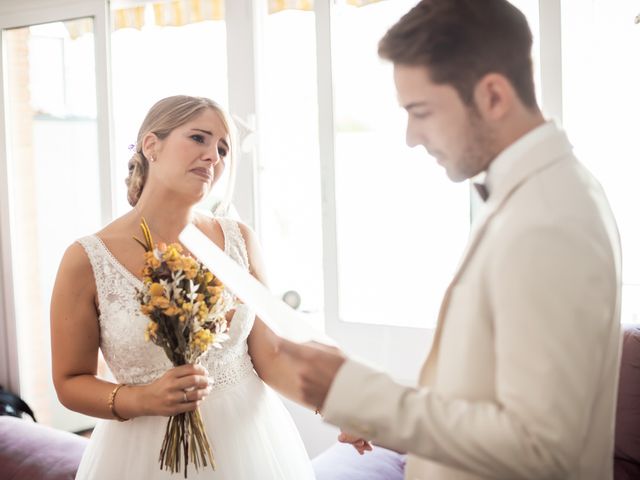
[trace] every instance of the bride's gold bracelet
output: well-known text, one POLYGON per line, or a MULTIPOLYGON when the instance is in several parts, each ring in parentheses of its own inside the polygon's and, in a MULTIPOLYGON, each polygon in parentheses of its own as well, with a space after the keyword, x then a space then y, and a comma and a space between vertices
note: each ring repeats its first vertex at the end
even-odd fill
POLYGON ((118 384, 112 391, 109 396, 108 402, 108 406, 113 417, 117 420, 121 422, 127 421, 128 419, 121 417, 116 411, 114 405, 115 397, 120 388, 126 386, 126 384, 118 384))

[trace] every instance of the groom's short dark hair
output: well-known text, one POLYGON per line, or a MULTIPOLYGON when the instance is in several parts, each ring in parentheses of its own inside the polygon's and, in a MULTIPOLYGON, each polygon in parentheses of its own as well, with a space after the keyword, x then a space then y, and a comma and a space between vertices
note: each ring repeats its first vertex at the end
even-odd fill
POLYGON ((427 67, 432 81, 439 84, 449 84, 454 87, 467 105, 472 104, 474 88, 478 80, 488 73, 500 73, 510 81, 522 102, 531 109, 537 107, 531 57, 532 35, 525 16, 515 7, 506 0, 422 0, 389 29, 379 44, 378 55, 396 64, 427 67))

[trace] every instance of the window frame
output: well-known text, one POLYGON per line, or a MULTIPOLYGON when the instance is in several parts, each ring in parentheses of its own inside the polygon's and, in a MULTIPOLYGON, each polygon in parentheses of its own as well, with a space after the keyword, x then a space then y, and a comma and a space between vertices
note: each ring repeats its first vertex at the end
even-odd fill
MULTIPOLYGON (((426 353, 435 331, 434 327, 419 328, 347 322, 339 317, 338 251, 336 219, 335 178, 335 138, 333 82, 332 73, 331 16, 333 0, 315 0, 314 7, 316 18, 316 35, 318 90, 322 205, 324 296, 325 331, 351 353, 360 356, 402 380, 411 381, 416 378, 421 361, 416 361, 415 352, 426 353)), ((556 0, 538 0, 540 48, 541 90, 541 109, 549 117, 562 124, 562 98, 561 3, 556 0)), ((474 208, 473 204, 471 210, 473 216, 474 208)))
POLYGON ((103 0, 75 0, 71 1, 41 0, 24 0, 16 4, 4 3, 0 5, 0 115, 0 261, 2 284, 0 291, 0 312, 3 317, 0 327, 0 384, 19 394, 20 390, 19 357, 16 326, 13 282, 10 201, 11 181, 8 167, 10 154, 7 141, 7 106, 4 99, 5 94, 6 74, 5 30, 22 27, 88 17, 93 18, 96 89, 98 152, 100 182, 101 218, 103 223, 111 218, 113 208, 111 184, 113 179, 111 124, 111 114, 109 70, 109 18, 108 3, 103 0))
MULTIPOLYGON (((433 334, 434 328, 415 328, 362 324, 343 321, 339 318, 338 257, 335 187, 335 137, 331 31, 332 0, 315 0, 314 5, 316 32, 316 52, 320 154, 325 330, 351 353, 376 362, 379 367, 405 379, 414 378, 419 364, 411 354, 425 352, 433 334)), ((114 171, 109 59, 111 24, 109 0, 24 0, 17 4, 0 4, 0 35, 4 29, 91 16, 94 20, 101 204, 102 223, 110 221, 115 208, 112 184, 114 171)), ((265 0, 234 0, 225 2, 225 21, 227 25, 227 55, 229 82, 229 109, 243 121, 259 130, 257 111, 257 86, 260 80, 260 16, 266 14, 265 0)), ((0 323, 0 383, 19 393, 18 354, 14 316, 9 219, 9 197, 10 181, 7 169, 6 107, 4 103, 4 52, 0 52, 0 146, 3 160, 0 164, 0 263, 3 285, 0 291, 0 312, 4 318, 0 323)), ((562 124, 561 2, 555 0, 538 0, 540 18, 542 110, 551 118, 562 124)), ((238 148, 238 167, 234 203, 241 218, 259 233, 257 147, 247 151, 238 148)))

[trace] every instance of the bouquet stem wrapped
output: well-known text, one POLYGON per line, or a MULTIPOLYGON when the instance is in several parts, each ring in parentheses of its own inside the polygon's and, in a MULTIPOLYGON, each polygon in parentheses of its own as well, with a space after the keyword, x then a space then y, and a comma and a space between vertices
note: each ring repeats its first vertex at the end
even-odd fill
POLYGON ((208 465, 207 460, 215 471, 215 463, 199 410, 183 413, 170 417, 167 424, 159 458, 161 469, 166 469, 174 473, 180 471, 183 457, 185 463, 184 468, 185 478, 187 478, 187 464, 192 462, 197 470, 208 465))
MULTIPOLYGON (((163 348, 167 356, 174 366, 196 363, 202 355, 211 348, 222 348, 222 343, 228 339, 226 313, 235 306, 233 297, 213 274, 194 258, 184 254, 180 244, 154 244, 148 225, 143 217, 141 224, 145 242, 135 238, 145 249, 145 264, 143 270, 143 287, 137 292, 141 310, 149 319, 145 335, 146 339, 163 348)), ((215 471, 215 462, 199 409, 189 412, 181 413, 169 418, 159 457, 160 468, 176 473, 182 470, 187 479, 189 462, 194 464, 196 470, 210 465, 215 471)))

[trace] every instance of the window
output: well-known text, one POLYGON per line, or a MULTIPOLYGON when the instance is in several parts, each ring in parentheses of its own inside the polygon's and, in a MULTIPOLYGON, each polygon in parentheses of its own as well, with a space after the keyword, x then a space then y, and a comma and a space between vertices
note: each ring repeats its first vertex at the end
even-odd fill
POLYGON ((8 70, 4 96, 7 102, 7 139, 11 248, 12 284, 18 351, 21 395, 28 401, 43 423, 75 430, 87 428, 94 420, 70 412, 58 403, 51 379, 49 312, 50 297, 58 266, 65 249, 77 238, 99 228, 101 223, 101 204, 99 180, 93 24, 92 19, 81 19, 70 22, 58 22, 4 31, 8 70))
POLYGON ((620 0, 565 0, 562 5, 562 50, 564 123, 578 157, 592 172, 601 183, 607 195, 617 221, 622 243, 623 265, 622 323, 640 323, 640 228, 636 206, 640 204, 640 191, 637 187, 637 180, 640 176, 637 135, 640 110, 640 97, 637 92, 640 81, 640 65, 637 61, 640 42, 640 24, 633 24, 639 12, 637 3, 620 0))
MULTIPOLYGON (((114 178, 105 188, 104 152, 97 150, 110 132, 100 126, 101 104, 106 96, 94 71, 106 68, 106 58, 94 62, 94 52, 99 51, 98 16, 68 15, 67 1, 60 1, 59 16, 78 20, 13 29, 2 24, 7 78, 4 92, 8 146, 7 183, 0 186, 9 203, 11 247, 11 286, 3 288, 15 305, 22 394, 41 413, 42 421, 74 430, 82 427, 82 417, 62 417, 50 382, 48 308, 52 282, 65 246, 128 209, 124 182, 131 145, 146 111, 160 98, 179 93, 208 96, 226 106, 234 99, 248 97, 243 62, 257 62, 258 97, 241 104, 244 121, 256 112, 257 221, 273 291, 278 296, 291 289, 301 294, 301 309, 331 321, 337 338, 353 352, 404 378, 413 378, 416 352, 422 352, 435 321, 441 296, 466 243, 470 217, 468 185, 452 184, 422 149, 409 149, 404 142, 405 116, 396 101, 390 64, 377 59, 377 40, 418 0, 316 0, 315 13, 311 2, 273 2, 253 0, 229 1, 226 19, 222 1, 113 3, 114 28, 110 36, 113 110, 114 178), (331 127, 322 124, 322 108, 334 106, 331 127), (116 210, 105 209, 105 190, 113 189, 116 210), (327 130, 335 151, 321 157, 327 130), (259 25, 245 21, 244 13, 254 6, 259 25), (335 248, 323 242, 335 224, 335 248), (302 7, 276 12, 274 4, 302 7), (325 63, 324 53, 330 52, 331 63, 325 63), (76 215, 59 215, 72 209, 76 215)), ((562 85, 551 85, 563 100, 563 122, 580 158, 604 185, 618 222, 624 250, 623 321, 640 323, 640 232, 633 207, 640 202, 635 140, 640 100, 635 89, 640 83, 640 65, 636 62, 640 25, 633 24, 639 8, 623 0, 562 0, 562 85)), ((540 27, 556 20, 538 14, 542 4, 536 0, 511 0, 528 17, 534 36, 533 55, 538 97, 542 98, 540 27)), ((236 196, 252 197, 253 177, 236 196)), ((244 156, 244 173, 253 172, 252 154, 244 156)), ((23 20, 20 25, 43 23, 23 20)))
POLYGON ((258 177, 259 199, 258 205, 260 234, 267 264, 270 287, 277 297, 292 289, 300 295, 300 309, 309 312, 321 312, 323 305, 322 237, 319 149, 318 142, 318 100, 316 74, 316 53, 315 14, 311 11, 287 10, 262 16, 260 75, 262 86, 258 100, 259 124, 258 177))
POLYGON ((336 145, 335 176, 338 252, 339 318, 344 321, 424 328, 435 325, 442 296, 466 242, 469 226, 469 197, 467 184, 451 184, 442 169, 422 148, 409 149, 405 143, 406 116, 397 103, 391 65, 378 59, 377 44, 388 28, 416 3, 411 0, 376 3, 360 8, 339 3, 335 6, 332 19, 332 48, 336 113, 335 133, 336 145))
MULTIPOLYGON (((345 321, 423 328, 435 326, 442 296, 465 245, 469 228, 469 197, 467 184, 452 184, 438 165, 422 148, 410 149, 404 144, 406 117, 397 104, 390 65, 380 61, 377 55, 377 43, 391 25, 416 4, 413 0, 374 3, 362 8, 355 8, 337 1, 332 19, 336 117, 336 172, 335 179, 338 240, 339 292, 339 317, 345 321), (357 27, 358 36, 352 35, 357 27)), ((512 2, 527 16, 534 35, 533 57, 536 74, 539 79, 538 1, 521 0, 512 2)))
MULTIPOLYGON (((115 155, 115 178, 114 191, 117 217, 129 210, 124 180, 128 174, 127 165, 132 153, 128 147, 135 143, 138 130, 147 112, 156 101, 168 96, 181 94, 210 97, 224 107, 228 104, 226 25, 222 17, 221 2, 202 2, 202 6, 218 5, 217 9, 208 11, 185 9, 189 2, 180 2, 176 7, 166 2, 158 2, 139 7, 117 9, 113 10, 116 30, 111 33, 111 52, 115 155), (187 21, 214 17, 191 24, 187 21), (174 8, 182 9, 176 14, 174 8)), ((219 183, 213 193, 224 192, 225 185, 219 183)))

